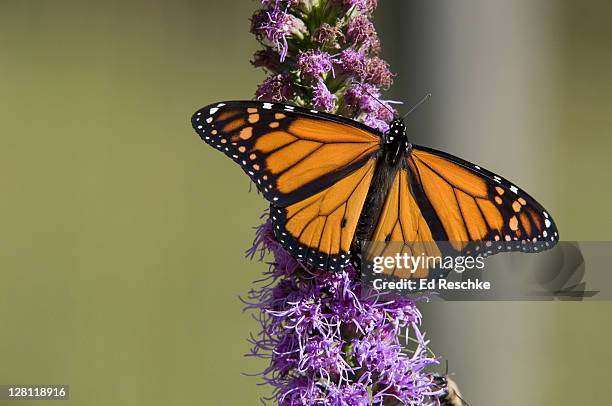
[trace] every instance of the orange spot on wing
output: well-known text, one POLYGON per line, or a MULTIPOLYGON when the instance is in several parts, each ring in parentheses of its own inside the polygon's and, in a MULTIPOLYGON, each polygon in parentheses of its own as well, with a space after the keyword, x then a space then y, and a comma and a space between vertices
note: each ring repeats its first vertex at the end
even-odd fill
POLYGON ((239 111, 231 110, 229 111, 227 111, 220 114, 216 117, 216 121, 222 121, 227 120, 234 117, 240 113, 239 111))
MULTIPOLYGON (((252 127, 246 127, 240 131, 239 136, 238 136, 240 139, 247 140, 252 137, 253 129, 252 127)), ((231 138, 234 139, 234 138, 235 137, 231 138)))
POLYGON ((244 119, 240 118, 230 122, 223 127, 223 131, 227 133, 231 132, 235 130, 245 124, 245 123, 244 119))
POLYGON ((530 216, 538 231, 539 232, 543 231, 542 230, 542 221, 540 217, 530 208, 526 209, 528 210, 530 216))
POLYGON ((531 223, 525 212, 522 212, 519 216, 522 226, 528 236, 531 236, 532 232, 532 228, 531 223))
POLYGON ((510 229, 513 231, 517 231, 518 229, 519 222, 516 216, 512 216, 510 219, 508 224, 510 229))

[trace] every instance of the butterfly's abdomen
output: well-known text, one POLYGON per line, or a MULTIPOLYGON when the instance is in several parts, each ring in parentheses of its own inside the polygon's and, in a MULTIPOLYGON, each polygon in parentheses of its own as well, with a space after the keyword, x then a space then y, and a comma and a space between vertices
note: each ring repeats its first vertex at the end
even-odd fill
POLYGON ((378 162, 375 174, 362 211, 356 232, 353 252, 357 252, 361 249, 363 242, 369 240, 373 233, 378 218, 382 210, 385 199, 390 189, 398 170, 405 165, 404 157, 408 156, 412 147, 407 138, 405 124, 401 118, 396 118, 390 123, 389 130, 383 136, 382 158, 378 162))
POLYGON ((403 164, 404 160, 399 158, 393 165, 386 159, 380 159, 365 202, 357 227, 352 252, 357 254, 363 248, 363 244, 370 239, 376 226, 376 222, 379 217, 383 207, 384 202, 397 172, 403 164))

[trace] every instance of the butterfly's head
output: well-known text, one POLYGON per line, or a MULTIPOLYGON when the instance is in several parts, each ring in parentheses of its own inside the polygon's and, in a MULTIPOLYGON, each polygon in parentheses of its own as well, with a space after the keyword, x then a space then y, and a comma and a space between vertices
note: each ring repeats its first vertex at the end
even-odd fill
POLYGON ((395 117, 391 122, 389 126, 389 130, 388 133, 390 137, 400 137, 405 134, 406 130, 406 127, 402 118, 399 117, 395 117))
POLYGON ((389 124, 389 129, 384 138, 385 148, 387 150, 389 159, 394 164, 402 153, 408 153, 412 147, 408 140, 406 133, 406 127, 402 118, 397 117, 389 124))

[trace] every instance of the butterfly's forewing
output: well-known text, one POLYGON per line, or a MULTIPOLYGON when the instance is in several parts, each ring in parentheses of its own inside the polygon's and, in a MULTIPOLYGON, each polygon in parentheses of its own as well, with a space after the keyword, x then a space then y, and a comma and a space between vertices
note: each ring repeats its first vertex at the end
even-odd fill
POLYGON ((355 122, 327 114, 286 105, 252 101, 221 103, 205 107, 196 112, 192 118, 192 126, 205 142, 221 151, 238 163, 250 177, 267 200, 280 207, 291 205, 323 190, 362 166, 380 149, 381 137, 362 126, 346 124, 355 122))
POLYGON ((205 142, 221 151, 238 163, 251 178, 267 200, 271 202, 271 215, 276 238, 297 258, 323 269, 338 269, 348 261, 348 253, 374 172, 381 145, 381 135, 351 120, 328 114, 286 105, 252 101, 221 103, 204 107, 194 114, 191 125, 205 142))
POLYGON ((432 230, 435 240, 448 242, 459 253, 471 253, 480 252, 487 256, 504 251, 537 252, 551 248, 558 240, 558 231, 551 217, 539 203, 526 193, 501 177, 478 166, 448 154, 428 148, 415 146, 407 159, 409 167, 416 181, 415 194, 420 206, 424 209, 425 217, 432 230))

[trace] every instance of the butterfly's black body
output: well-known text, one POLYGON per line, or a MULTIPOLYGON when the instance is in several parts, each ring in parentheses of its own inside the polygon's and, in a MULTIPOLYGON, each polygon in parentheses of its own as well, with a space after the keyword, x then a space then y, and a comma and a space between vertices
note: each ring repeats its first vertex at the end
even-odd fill
MULTIPOLYGON (((405 125, 402 118, 396 116, 389 126, 389 130, 382 135, 383 144, 382 149, 383 158, 379 160, 373 180, 359 221, 351 251, 352 251, 351 261, 358 270, 361 266, 361 255, 365 244, 373 239, 372 236, 376 227, 375 220, 378 219, 383 208, 384 202, 393 181, 398 171, 407 169, 406 158, 410 157, 413 146, 408 139, 405 125)), ((410 189, 424 211, 432 214, 433 209, 413 175, 408 171, 410 175, 410 189)), ((437 241, 442 241, 447 238, 440 223, 434 215, 432 219, 432 232, 437 241)), ((390 236, 385 239, 388 241, 390 236)))
POLYGON ((486 256, 504 251, 536 252, 551 248, 558 240, 557 229, 551 217, 537 201, 510 182, 485 169, 447 153, 409 143, 402 118, 395 118, 384 134, 359 122, 335 115, 279 103, 252 101, 229 101, 205 106, 192 116, 192 126, 206 143, 223 152, 241 166, 270 204, 270 215, 276 239, 297 259, 318 268, 333 270, 341 269, 361 250, 363 243, 376 237, 377 241, 417 238, 421 241, 442 242, 447 241, 466 242, 454 248, 456 254, 478 250, 486 256), (381 218, 393 219, 386 226, 381 218))
POLYGON ((385 159, 389 164, 393 165, 403 157, 408 155, 412 148, 412 144, 409 143, 406 132, 406 127, 402 118, 396 117, 390 124, 388 132, 383 135, 383 151, 385 155, 385 159))
POLYGON ((409 156, 412 146, 409 142, 407 137, 405 124, 402 119, 396 117, 391 123, 389 127, 389 131, 382 135, 383 144, 382 151, 383 156, 378 162, 372 184, 365 202, 364 209, 360 218, 352 251, 353 255, 352 262, 359 267, 359 258, 363 243, 371 239, 371 235, 374 230, 375 225, 373 220, 377 219, 384 203, 384 199, 397 172, 401 168, 406 166, 403 158, 409 156))

